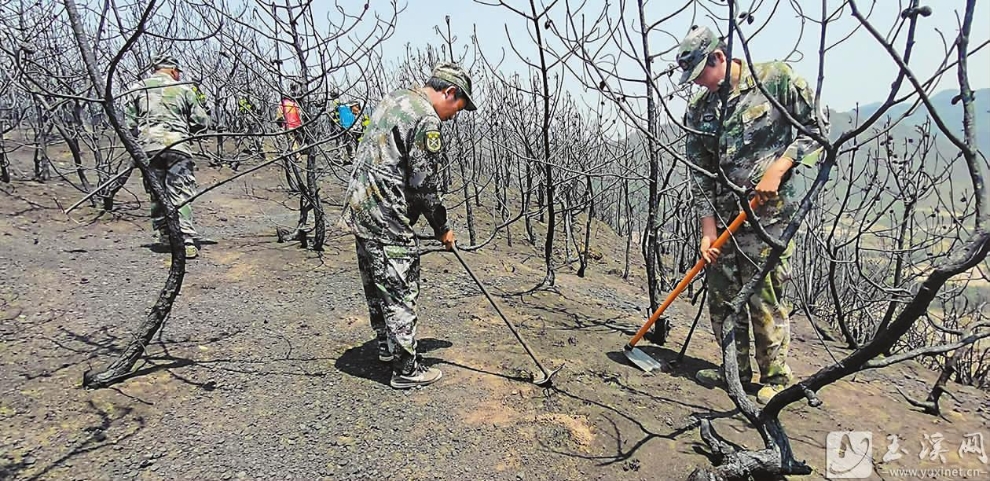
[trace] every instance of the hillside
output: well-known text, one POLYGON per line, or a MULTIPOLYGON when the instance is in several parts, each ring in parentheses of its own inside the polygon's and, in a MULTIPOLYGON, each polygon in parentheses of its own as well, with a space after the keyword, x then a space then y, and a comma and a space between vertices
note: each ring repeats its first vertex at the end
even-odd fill
MULTIPOLYGON (((278 184, 279 171, 268 168, 245 180, 228 184, 196 202, 196 217, 206 234, 218 241, 188 265, 185 282, 173 313, 134 376, 108 389, 89 391, 78 388, 84 371, 110 363, 146 311, 163 282, 169 257, 153 252, 140 177, 132 176, 127 188, 135 194, 120 212, 102 216, 87 206, 67 217, 59 210, 80 195, 60 181, 43 184, 22 180, 1 186, 0 320, 0 479, 160 479, 665 480, 684 479, 694 466, 708 464, 695 416, 711 416, 721 435, 740 446, 759 448, 760 439, 721 390, 697 385, 693 372, 721 362, 704 315, 683 361, 669 372, 647 375, 627 363, 620 349, 643 321, 646 302, 640 263, 629 281, 607 272, 622 259, 622 240, 603 227, 594 229, 593 247, 603 253, 603 262, 593 261, 587 278, 578 278, 566 267, 559 269, 556 289, 520 295, 543 278, 539 247, 517 241, 511 248, 502 239, 464 256, 546 365, 563 368, 552 389, 543 390, 528 382, 535 367, 451 255, 436 253, 424 255, 419 335, 426 362, 444 369, 444 379, 429 388, 405 392, 389 389, 387 369, 377 362, 350 234, 333 229, 323 256, 275 241, 275 227, 293 224, 292 197, 278 184)), ((944 416, 936 419, 904 405, 897 387, 923 398, 935 375, 915 363, 852 376, 819 392, 823 407, 791 406, 782 418, 798 457, 816 469, 810 480, 823 477, 827 433, 837 430, 872 431, 876 453, 883 453, 885 435, 897 433, 912 455, 882 468, 946 467, 985 469, 974 456, 962 457, 956 450, 966 434, 981 431, 990 421, 990 394, 969 387, 951 386, 953 397, 943 397, 944 416), (947 464, 917 458, 917 446, 935 430, 946 438, 947 464)), ((838 345, 821 343, 803 318, 793 320, 792 364, 798 376, 805 376, 849 353, 838 345)), ((674 327, 668 346, 641 345, 648 354, 670 362, 684 342, 697 309, 682 298, 669 311, 674 327)), ((342 185, 329 180, 325 188, 334 219, 342 185)), ((221 180, 229 172, 202 168, 198 174, 202 186, 221 180)), ((14 166, 29 171, 30 157, 23 154, 14 166)), ((456 225, 463 226, 463 207, 452 212, 456 225)), ((71 167, 62 154, 58 166, 71 167)))

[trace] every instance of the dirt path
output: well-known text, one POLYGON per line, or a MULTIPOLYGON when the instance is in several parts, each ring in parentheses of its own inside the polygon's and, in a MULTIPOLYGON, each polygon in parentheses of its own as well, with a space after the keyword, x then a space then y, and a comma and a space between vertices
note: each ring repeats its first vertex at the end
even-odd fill
MULTIPOLYGON (((647 376, 626 363, 620 351, 629 333, 642 322, 643 282, 604 274, 607 266, 593 264, 586 280, 561 269, 557 292, 501 297, 502 307, 549 366, 567 362, 551 392, 522 381, 534 366, 452 256, 436 253, 424 256, 420 336, 427 360, 445 371, 441 383, 422 390, 396 391, 387 386, 389 370, 376 359, 350 236, 334 229, 322 258, 293 244, 275 243, 275 227, 294 224, 289 196, 275 185, 275 171, 222 187, 196 203, 197 221, 218 244, 205 247, 202 257, 192 262, 174 312, 138 375, 107 390, 81 390, 82 372, 109 362, 152 303, 166 273, 168 257, 151 251, 146 204, 94 220, 95 211, 83 207, 68 219, 55 204, 70 205, 79 195, 60 183, 14 182, 0 196, 0 478, 29 479, 553 479, 683 479, 695 465, 707 463, 691 414, 711 413, 722 436, 747 447, 759 447, 759 438, 734 412, 726 393, 697 385, 690 375, 719 359, 704 317, 686 361, 672 373, 647 376)), ((946 439, 948 465, 988 469, 971 455, 961 460, 956 450, 965 433, 989 435, 990 399, 985 392, 953 386, 958 401, 944 398, 945 417, 933 418, 907 408, 894 389, 899 385, 922 398, 935 376, 912 363, 841 382, 822 391, 823 408, 793 407, 784 416, 798 456, 814 466, 818 480, 825 467, 825 437, 832 430, 872 430, 879 459, 886 434, 898 433, 909 453, 903 467, 934 466, 917 460, 924 434, 941 433, 946 439)), ((535 248, 497 244, 465 257, 494 294, 533 287, 543 275, 535 248)), ((794 320, 793 368, 804 375, 832 361, 805 321, 794 320)), ((683 301, 672 308, 675 327, 669 347, 644 346, 656 358, 673 359, 686 334, 695 309, 683 301)), ((621 242, 599 237, 606 258, 621 259, 621 242)), ((198 174, 204 186, 222 176, 206 168, 198 174)), ((137 175, 128 186, 138 199, 145 200, 137 175)))

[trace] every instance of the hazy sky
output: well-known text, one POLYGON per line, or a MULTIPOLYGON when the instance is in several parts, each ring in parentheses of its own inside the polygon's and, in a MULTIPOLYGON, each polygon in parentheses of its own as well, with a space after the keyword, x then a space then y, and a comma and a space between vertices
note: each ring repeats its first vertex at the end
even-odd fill
MULTIPOLYGON (((503 73, 524 70, 524 65, 515 55, 506 34, 507 27, 516 50, 533 60, 537 58, 526 20, 504 7, 488 6, 469 0, 403 0, 395 34, 384 46, 385 59, 392 60, 403 57, 406 43, 418 48, 441 42, 433 27, 444 24, 444 15, 450 15, 453 32, 462 46, 470 45, 472 32, 477 31, 481 52, 490 59, 506 58, 500 69, 503 73)), ((837 14, 837 20, 829 25, 826 44, 831 45, 843 38, 849 37, 827 51, 822 99, 834 110, 849 110, 857 104, 879 101, 887 94, 897 72, 895 62, 855 19, 847 6, 837 14)), ((808 0, 747 0, 740 3, 748 7, 755 4, 754 23, 745 27, 754 61, 787 59, 813 86, 818 75, 818 49, 821 27, 810 20, 802 22, 795 10, 794 3, 807 10, 803 13, 816 19, 821 17, 821 2, 808 0)), ((950 45, 955 37, 964 0, 922 1, 933 6, 933 15, 920 18, 911 65, 920 79, 927 80, 944 60, 944 46, 939 30, 950 45)), ((650 49, 657 54, 672 49, 692 24, 724 29, 728 22, 712 19, 712 13, 723 18, 728 12, 726 4, 711 0, 700 0, 664 23, 665 29, 650 34, 650 49)), ((899 19, 898 14, 908 2, 899 0, 860 0, 860 8, 869 12, 870 20, 885 37, 899 19)), ((974 89, 990 87, 990 47, 984 47, 970 59, 970 81, 974 89)), ((978 0, 970 47, 975 48, 990 38, 990 1, 978 0)), ((684 5, 683 0, 653 0, 646 3, 646 20, 651 23, 671 14, 684 5)), ((627 22, 636 19, 635 0, 612 0, 609 15, 613 22, 618 20, 620 7, 627 11, 627 22)), ((561 27, 566 23, 565 12, 568 2, 573 10, 582 2, 573 0, 559 0, 551 11, 554 22, 561 27)), ((599 0, 587 0, 583 10, 585 24, 589 25, 601 12, 606 2, 599 0)), ((564 86, 586 100, 595 94, 582 93, 580 83, 571 79, 564 86)), ((943 79, 938 90, 957 87, 953 69, 943 79)), ((673 54, 667 53, 659 58, 654 70, 660 70, 673 61, 673 54)), ((529 1, 504 0, 519 10, 529 11, 529 1)), ((372 10, 387 9, 387 0, 371 0, 372 10)), ((634 63, 623 63, 631 76, 641 75, 634 63)), ((350 9, 364 1, 341 0, 341 4, 350 9)), ((826 0, 831 13, 844 2, 826 0)), ((898 50, 903 50, 905 34, 901 32, 897 39, 898 50)), ((559 51, 561 42, 551 40, 550 45, 559 51)), ((472 46, 468 58, 475 54, 472 46)))

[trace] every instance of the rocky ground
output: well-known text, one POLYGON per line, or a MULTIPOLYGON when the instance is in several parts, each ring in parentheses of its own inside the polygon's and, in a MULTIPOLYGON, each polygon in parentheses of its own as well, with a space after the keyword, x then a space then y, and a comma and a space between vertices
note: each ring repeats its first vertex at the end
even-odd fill
MULTIPOLYGON (((644 319, 645 295, 640 265, 628 281, 608 272, 621 264, 623 242, 604 228, 596 229, 593 243, 604 255, 582 280, 569 267, 558 270, 556 290, 513 296, 538 284, 544 275, 539 247, 499 240, 465 257, 546 364, 564 367, 551 390, 528 383, 534 365, 450 253, 424 255, 419 337, 428 362, 444 370, 444 379, 428 388, 399 392, 388 387, 389 370, 377 361, 350 236, 334 227, 322 255, 276 240, 276 228, 294 225, 293 197, 278 184, 279 173, 271 168, 219 188, 195 203, 197 222, 216 241, 191 262, 174 311, 133 377, 102 391, 81 389, 82 373, 112 361, 154 301, 167 273, 168 255, 152 251, 146 199, 137 174, 130 181, 121 212, 101 215, 89 205, 66 215, 60 210, 82 196, 61 180, 41 184, 21 179, 0 188, 0 479, 491 479, 495 480, 682 479, 696 466, 709 465, 693 416, 711 415, 720 434, 744 447, 759 448, 762 443, 722 390, 698 386, 691 374, 719 360, 705 315, 684 361, 670 372, 648 375, 629 365, 620 349, 644 319)), ((881 468, 950 466, 989 469, 972 455, 956 451, 967 433, 990 435, 990 395, 959 385, 943 400, 944 416, 933 418, 905 405, 896 386, 923 398, 936 375, 909 363, 843 380, 819 393, 824 406, 791 405, 783 419, 797 454, 816 470, 808 479, 821 479, 825 468, 826 434, 836 430, 873 431, 876 459, 884 453, 887 434, 898 434, 908 455, 881 468), (928 434, 945 435, 946 464, 917 458, 928 434)), ((793 370, 805 376, 847 354, 840 346, 821 344, 805 319, 794 319, 793 370)), ((674 329, 667 347, 644 344, 644 350, 659 359, 674 359, 696 311, 684 298, 671 307, 674 329)), ((230 171, 200 167, 199 182, 206 186, 230 175, 230 171)), ((325 195, 332 202, 340 203, 339 181, 329 179, 325 195)), ((872 479, 906 479, 887 474, 872 479)), ((331 220, 340 209, 329 205, 331 220)))

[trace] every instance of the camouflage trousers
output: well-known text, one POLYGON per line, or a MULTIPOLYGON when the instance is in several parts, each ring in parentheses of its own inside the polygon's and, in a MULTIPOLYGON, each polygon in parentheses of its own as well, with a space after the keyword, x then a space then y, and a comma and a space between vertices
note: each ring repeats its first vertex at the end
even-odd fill
MULTIPOLYGON (((151 194, 149 180, 162 184, 169 200, 175 205, 179 205, 197 193, 197 185, 194 173, 194 162, 188 154, 172 150, 167 150, 158 154, 151 164, 151 179, 144 178, 144 186, 147 193, 151 194)), ((191 205, 187 204, 178 209, 180 230, 186 243, 190 243, 198 237, 193 220, 191 205)), ((166 225, 165 211, 164 206, 155 201, 152 196, 151 209, 152 229, 164 234, 166 225)), ((149 157, 153 157, 155 153, 150 151, 149 157)))
POLYGON ((371 326, 375 331, 379 340, 386 339, 396 351, 396 366, 415 358, 417 345, 415 336, 416 332, 417 316, 416 304, 419 293, 420 257, 417 245, 399 245, 355 237, 358 263, 370 316, 371 326))
MULTIPOLYGON (((745 305, 744 319, 750 321, 735 325, 735 343, 740 374, 744 382, 748 382, 752 375, 750 359, 750 323, 754 334, 755 356, 760 372, 760 382, 767 384, 785 384, 791 381, 792 373, 786 361, 790 338, 788 311, 781 298, 783 284, 790 278, 790 260, 794 250, 794 244, 792 240, 780 258, 780 262, 760 283, 745 305)), ((758 273, 758 269, 770 253, 770 249, 746 223, 724 247, 717 261, 706 269, 710 296, 709 307, 713 330, 717 339, 721 339, 723 324, 727 319, 731 323, 731 302, 747 282, 758 273)), ((774 237, 780 236, 785 223, 781 222, 765 228, 774 237)))

